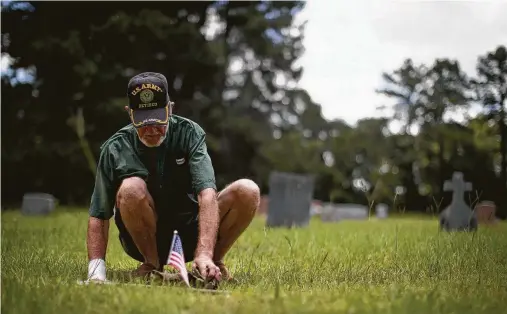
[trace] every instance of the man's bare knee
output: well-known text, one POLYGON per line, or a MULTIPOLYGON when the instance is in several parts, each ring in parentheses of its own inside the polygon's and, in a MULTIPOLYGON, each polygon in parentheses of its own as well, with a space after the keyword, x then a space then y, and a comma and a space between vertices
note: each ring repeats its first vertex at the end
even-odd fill
POLYGON ((146 184, 142 178, 136 177, 132 177, 123 180, 117 194, 117 205, 121 214, 122 220, 133 241, 144 258, 144 263, 151 265, 158 270, 160 263, 158 257, 156 241, 156 215, 153 209, 153 200, 148 191, 146 184))
POLYGON ((240 236, 246 229, 254 218, 260 203, 260 190, 258 186, 254 181, 247 179, 241 179, 232 183, 220 192, 218 199, 221 213, 221 221, 219 231, 219 238, 216 245, 213 258, 217 261, 221 261, 225 255, 240 236))
POLYGON ((257 184, 253 181, 249 179, 240 179, 236 181, 236 185, 237 185, 236 189, 239 194, 243 196, 246 196, 253 199, 260 199, 260 190, 257 184))
POLYGON ((235 197, 235 203, 239 205, 237 209, 243 210, 245 214, 254 215, 259 207, 260 201, 260 190, 257 184, 253 181, 249 179, 240 179, 235 182, 234 185, 233 193, 235 197))
POLYGON ((130 205, 137 205, 143 202, 149 201, 151 198, 147 189, 146 183, 142 178, 138 177, 131 177, 123 180, 118 190, 117 197, 117 206, 121 209, 130 205))

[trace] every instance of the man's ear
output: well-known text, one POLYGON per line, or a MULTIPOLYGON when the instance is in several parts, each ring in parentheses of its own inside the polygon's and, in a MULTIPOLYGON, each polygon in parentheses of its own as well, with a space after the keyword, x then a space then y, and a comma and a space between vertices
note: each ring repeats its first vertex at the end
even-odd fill
POLYGON ((174 106, 174 102, 169 101, 171 102, 168 103, 168 107, 169 115, 172 115, 173 108, 174 106))
POLYGON ((127 114, 129 118, 129 120, 133 121, 132 120, 132 118, 129 106, 125 106, 124 108, 127 113, 127 114))

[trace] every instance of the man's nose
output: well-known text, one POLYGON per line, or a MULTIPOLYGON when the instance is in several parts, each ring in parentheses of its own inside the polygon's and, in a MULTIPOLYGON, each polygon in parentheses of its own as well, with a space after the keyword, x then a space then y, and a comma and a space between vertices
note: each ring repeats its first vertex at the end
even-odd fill
POLYGON ((149 127, 148 129, 147 127, 146 134, 149 135, 157 135, 158 133, 157 129, 155 128, 149 127))

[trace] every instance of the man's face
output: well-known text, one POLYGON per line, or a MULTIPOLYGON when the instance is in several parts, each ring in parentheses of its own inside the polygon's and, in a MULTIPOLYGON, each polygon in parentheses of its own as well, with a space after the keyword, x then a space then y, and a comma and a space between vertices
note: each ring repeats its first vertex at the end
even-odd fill
POLYGON ((150 147, 158 147, 164 140, 166 136, 167 132, 167 125, 147 125, 137 129, 138 136, 140 140, 145 146, 150 147))

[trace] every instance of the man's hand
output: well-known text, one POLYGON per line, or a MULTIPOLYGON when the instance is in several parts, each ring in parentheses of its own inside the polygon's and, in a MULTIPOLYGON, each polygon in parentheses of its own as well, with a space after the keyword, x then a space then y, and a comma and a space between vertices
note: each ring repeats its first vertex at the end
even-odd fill
POLYGON ((205 255, 200 255, 195 258, 192 266, 192 270, 200 274, 202 278, 206 281, 214 280, 221 281, 221 273, 219 268, 213 263, 212 259, 205 255))

